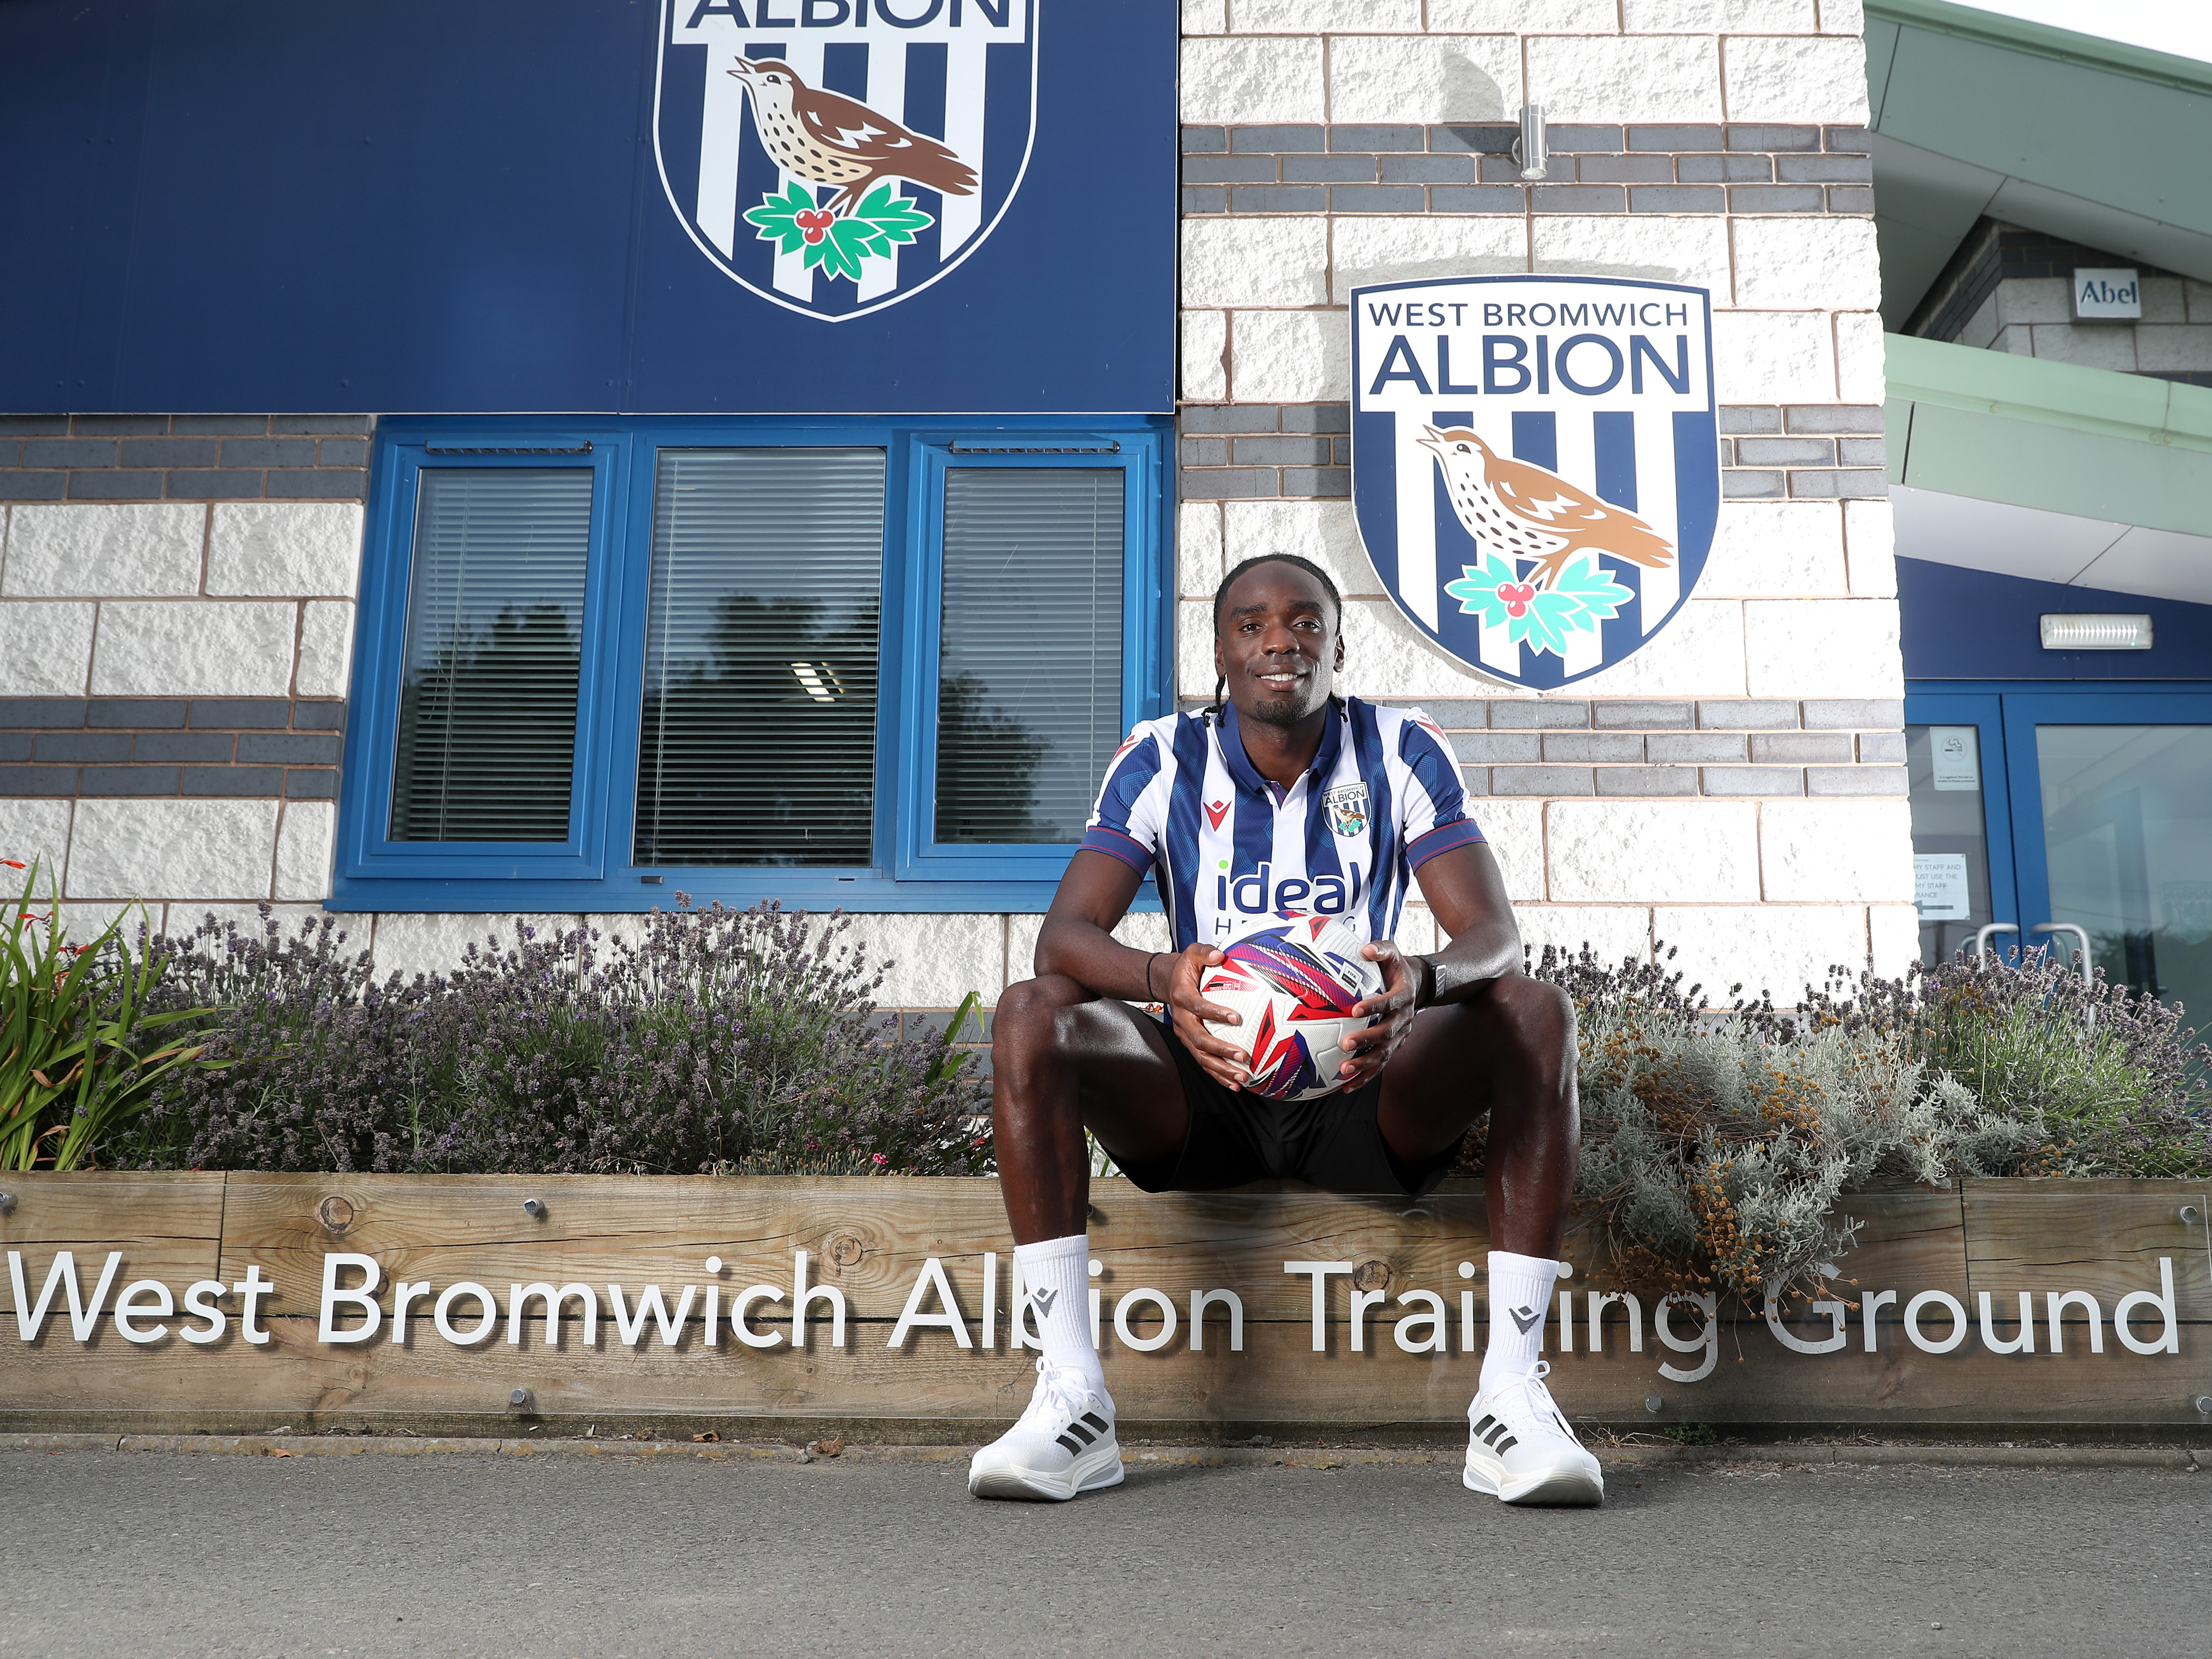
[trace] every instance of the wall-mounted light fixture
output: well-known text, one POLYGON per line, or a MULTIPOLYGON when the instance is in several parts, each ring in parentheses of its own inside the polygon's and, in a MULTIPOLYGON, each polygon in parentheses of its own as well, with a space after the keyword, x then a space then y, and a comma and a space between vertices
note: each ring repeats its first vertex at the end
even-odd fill
POLYGON ((1547 176, 1548 155, 1545 120, 1541 104, 1530 103, 1523 106, 1520 112, 1520 136, 1514 143, 1511 153, 1523 179, 1541 179, 1547 176))
POLYGON ((2148 650, 2154 644, 2153 621, 2148 614, 2049 613, 2040 617, 2040 640, 2043 648, 2050 650, 2148 650))

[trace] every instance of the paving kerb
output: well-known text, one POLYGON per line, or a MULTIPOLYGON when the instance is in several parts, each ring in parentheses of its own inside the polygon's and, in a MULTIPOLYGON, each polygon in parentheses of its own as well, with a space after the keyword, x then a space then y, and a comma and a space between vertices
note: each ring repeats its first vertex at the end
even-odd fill
MULTIPOLYGON (((858 1462, 944 1462, 964 1459, 974 1452, 971 1445, 848 1444, 832 1455, 782 1442, 736 1441, 702 1443, 586 1437, 475 1437, 420 1436, 145 1435, 32 1432, 0 1435, 0 1450, 321 1457, 465 1455, 685 1458, 707 1462, 801 1461, 836 1456, 858 1462)), ((1724 1463, 1786 1466, 1929 1466, 2000 1468, 2141 1468, 2196 1472, 2212 1468, 2212 1450, 2173 1447, 1815 1444, 1630 1445, 1594 1448, 1607 1466, 1633 1468, 1724 1463)), ((1459 1462, 1457 1448, 1218 1447, 1125 1444, 1125 1460, 1139 1464, 1338 1468, 1356 1465, 1459 1462)))

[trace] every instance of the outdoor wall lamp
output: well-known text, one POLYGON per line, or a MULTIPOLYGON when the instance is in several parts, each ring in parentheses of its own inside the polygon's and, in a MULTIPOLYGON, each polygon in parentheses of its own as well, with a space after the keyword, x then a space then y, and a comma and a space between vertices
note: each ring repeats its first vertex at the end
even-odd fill
POLYGON ((2147 650, 2152 648, 2154 639, 2152 617, 2144 614, 2051 613, 2039 617, 2041 647, 2049 650, 2147 650))
POLYGON ((1520 112, 1520 136, 1514 143, 1511 154, 1524 179, 1540 179, 1547 177, 1548 155, 1545 120, 1541 104, 1525 103, 1520 112))

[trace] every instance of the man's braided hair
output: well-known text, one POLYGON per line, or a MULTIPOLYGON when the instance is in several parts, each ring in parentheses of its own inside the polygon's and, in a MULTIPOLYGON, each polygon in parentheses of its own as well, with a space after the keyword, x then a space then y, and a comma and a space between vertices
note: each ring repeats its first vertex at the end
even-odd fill
MULTIPOLYGON (((1227 594, 1231 587, 1247 573, 1263 564, 1278 563, 1291 566, 1312 576, 1321 586, 1336 612, 1332 623, 1341 629, 1342 599, 1330 575, 1316 562, 1297 555, 1281 552, 1268 552, 1244 559, 1230 571, 1218 587, 1212 601, 1212 623, 1218 638, 1227 594)), ((1222 715, 1225 696, 1225 676, 1218 676, 1213 702, 1204 713, 1208 722, 1218 720, 1222 715)))

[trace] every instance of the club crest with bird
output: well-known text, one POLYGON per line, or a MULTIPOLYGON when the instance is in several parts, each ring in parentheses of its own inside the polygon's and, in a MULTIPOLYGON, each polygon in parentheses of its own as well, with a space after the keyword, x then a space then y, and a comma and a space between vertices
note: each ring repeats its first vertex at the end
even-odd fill
POLYGON ((664 0, 660 70, 656 96, 656 144, 668 200, 699 249, 733 280, 770 301, 832 321, 872 312, 934 284, 978 248, 1004 216, 1026 169, 1035 124, 1038 0, 1000 0, 938 9, 895 28, 869 26, 866 7, 817 5, 785 11, 744 0, 664 0))
POLYGON ((1600 672, 1651 641, 1681 609, 1704 566, 1718 510, 1718 447, 1711 365, 1709 298, 1704 289, 1624 278, 1520 277, 1446 279, 1356 289, 1353 293, 1352 494, 1362 541, 1399 610, 1434 642, 1486 676, 1546 690, 1600 672))

